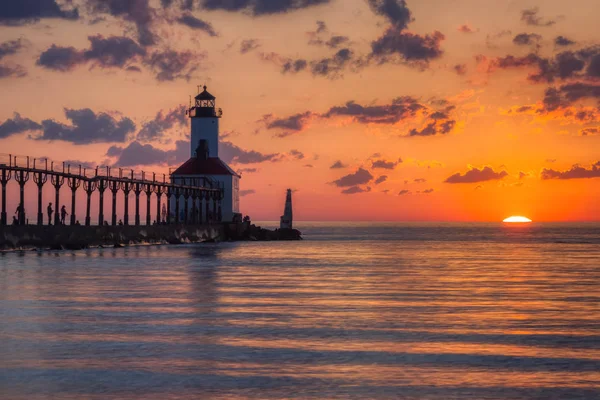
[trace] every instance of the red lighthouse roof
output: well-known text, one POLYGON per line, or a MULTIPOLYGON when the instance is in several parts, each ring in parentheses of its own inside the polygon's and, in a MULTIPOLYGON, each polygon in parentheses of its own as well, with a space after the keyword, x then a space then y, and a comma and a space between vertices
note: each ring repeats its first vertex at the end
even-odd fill
POLYGON ((215 157, 203 159, 202 158, 192 157, 173 172, 172 175, 180 176, 185 175, 226 175, 239 177, 241 176, 231 169, 228 165, 218 158, 215 157))

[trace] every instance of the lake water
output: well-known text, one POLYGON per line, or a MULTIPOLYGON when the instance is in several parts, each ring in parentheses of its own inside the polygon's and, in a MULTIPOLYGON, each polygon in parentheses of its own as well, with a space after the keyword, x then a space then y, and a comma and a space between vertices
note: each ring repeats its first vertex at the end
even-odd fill
POLYGON ((435 399, 600 399, 600 224, 504 226, 500 224, 356 224, 297 223, 307 240, 300 242, 255 242, 168 246, 150 246, 79 251, 9 253, 0 256, 0 398, 9 399, 435 399))

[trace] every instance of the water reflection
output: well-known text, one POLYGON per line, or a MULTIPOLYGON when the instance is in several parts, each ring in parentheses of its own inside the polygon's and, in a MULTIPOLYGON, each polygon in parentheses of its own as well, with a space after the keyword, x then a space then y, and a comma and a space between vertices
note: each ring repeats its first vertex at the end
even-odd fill
MULTIPOLYGON (((521 243, 435 240, 397 240, 388 232, 378 232, 379 240, 309 240, 299 243, 236 243, 159 247, 155 246, 2 256, 0 262, 0 387, 7 398, 144 398, 218 398, 229 399, 282 398, 336 398, 519 399, 600 398, 600 333, 598 304, 600 299, 600 250, 594 245, 525 240, 521 243)), ((436 228, 431 235, 438 236, 446 231, 436 228)), ((570 231, 560 237, 575 237, 570 231)), ((474 234, 465 228, 467 238, 474 234)))

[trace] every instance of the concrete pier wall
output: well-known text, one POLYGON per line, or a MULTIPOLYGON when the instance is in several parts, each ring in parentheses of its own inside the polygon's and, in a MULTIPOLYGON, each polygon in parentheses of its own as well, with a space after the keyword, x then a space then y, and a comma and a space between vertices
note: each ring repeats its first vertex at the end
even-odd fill
POLYGON ((221 240, 225 240, 225 226, 221 223, 211 225, 164 225, 142 226, 39 226, 33 225, 17 226, 0 226, 0 251, 20 249, 81 249, 89 247, 150 243, 163 243, 174 244, 221 240))

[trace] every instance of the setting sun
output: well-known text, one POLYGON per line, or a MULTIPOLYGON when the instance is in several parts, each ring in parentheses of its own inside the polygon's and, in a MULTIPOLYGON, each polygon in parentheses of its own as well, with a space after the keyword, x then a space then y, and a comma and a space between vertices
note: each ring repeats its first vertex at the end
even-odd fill
POLYGON ((531 219, 521 216, 512 216, 503 220, 504 223, 529 223, 533 221, 531 219))

